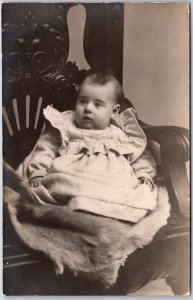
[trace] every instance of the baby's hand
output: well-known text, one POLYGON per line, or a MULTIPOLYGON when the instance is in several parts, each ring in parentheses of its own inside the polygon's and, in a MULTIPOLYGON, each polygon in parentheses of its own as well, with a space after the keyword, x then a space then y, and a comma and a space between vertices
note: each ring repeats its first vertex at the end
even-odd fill
POLYGON ((32 179, 31 179, 29 183, 30 187, 38 187, 41 183, 43 177, 36 177, 32 179))
POLYGON ((140 184, 144 184, 148 185, 152 192, 154 189, 154 185, 153 184, 148 178, 144 177, 140 177, 139 179, 138 177, 138 180, 140 184))

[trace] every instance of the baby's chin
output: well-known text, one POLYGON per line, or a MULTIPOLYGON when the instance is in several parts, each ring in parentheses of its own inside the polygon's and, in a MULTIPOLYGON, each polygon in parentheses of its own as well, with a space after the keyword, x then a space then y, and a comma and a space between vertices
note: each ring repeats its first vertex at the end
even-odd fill
POLYGON ((81 129, 94 130, 101 130, 106 129, 98 126, 94 126, 91 124, 87 123, 87 124, 84 123, 77 126, 81 128, 81 129))
POLYGON ((107 128, 105 127, 103 127, 99 125, 95 124, 94 123, 92 120, 82 120, 79 122, 78 122, 75 120, 76 125, 80 128, 82 129, 91 130, 103 130, 107 128))

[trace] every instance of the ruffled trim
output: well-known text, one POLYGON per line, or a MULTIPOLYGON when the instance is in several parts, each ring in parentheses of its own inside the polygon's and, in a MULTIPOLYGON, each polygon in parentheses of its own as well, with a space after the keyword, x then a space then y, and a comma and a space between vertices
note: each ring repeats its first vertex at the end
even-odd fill
POLYGON ((130 149, 130 145, 126 143, 122 143, 113 141, 102 141, 75 139, 68 144, 67 149, 63 149, 65 148, 59 150, 60 155, 67 153, 74 154, 82 152, 82 151, 87 154, 90 155, 97 153, 108 154, 109 152, 110 151, 120 155, 128 155, 132 153, 132 149, 130 149))
POLYGON ((145 149, 147 145, 147 139, 142 129, 138 123, 135 110, 132 108, 128 108, 120 114, 116 115, 111 119, 111 123, 120 128, 124 131, 127 136, 127 142, 130 147, 130 149, 132 154, 130 157, 130 161, 131 163, 135 161, 143 152, 145 149))
POLYGON ((43 108, 43 114, 47 121, 48 120, 51 124, 52 126, 59 130, 63 139, 66 139, 66 135, 65 133, 67 128, 64 127, 65 123, 64 121, 64 117, 68 115, 68 116, 72 115, 73 111, 66 111, 62 113, 59 112, 59 111, 48 105, 44 110, 43 108))
POLYGON ((74 125, 78 133, 76 138, 71 139, 69 133, 73 125, 74 111, 66 111, 62 113, 50 106, 47 106, 43 111, 45 118, 50 122, 52 126, 58 129, 64 142, 63 146, 59 150, 61 155, 67 152, 74 154, 79 153, 83 151, 90 155, 95 153, 99 153, 106 154, 110 151, 113 151, 120 155, 129 155, 129 159, 131 163, 135 161, 143 152, 145 149, 147 144, 147 140, 145 135, 143 131, 139 125, 136 118, 134 109, 130 108, 112 118, 111 121, 112 134, 114 139, 110 140, 110 139, 101 138, 101 140, 89 139, 83 137, 87 135, 82 133, 82 131, 74 125), (121 129, 125 133, 125 137, 120 139, 120 131, 113 129, 113 125, 121 129), (68 147, 64 147, 64 143, 68 147))

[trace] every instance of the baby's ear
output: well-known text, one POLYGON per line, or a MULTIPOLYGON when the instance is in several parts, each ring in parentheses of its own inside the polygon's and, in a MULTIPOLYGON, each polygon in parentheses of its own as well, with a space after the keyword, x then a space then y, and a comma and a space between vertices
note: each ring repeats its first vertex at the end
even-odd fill
POLYGON ((113 117, 119 113, 120 109, 120 105, 118 104, 116 104, 113 109, 112 116, 113 117))

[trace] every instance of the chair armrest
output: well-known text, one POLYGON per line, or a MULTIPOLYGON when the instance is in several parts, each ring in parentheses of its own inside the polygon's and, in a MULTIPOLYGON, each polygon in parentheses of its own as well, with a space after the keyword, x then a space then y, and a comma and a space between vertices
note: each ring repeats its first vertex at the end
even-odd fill
POLYGON ((148 139, 153 140, 160 144, 161 149, 161 158, 163 162, 171 163, 172 164, 174 163, 185 162, 189 160, 189 132, 187 129, 175 126, 150 126, 145 124, 145 125, 142 124, 143 129, 148 139))
POLYGON ((190 209, 189 206, 189 181, 187 173, 185 161, 186 163, 189 159, 189 132, 187 129, 175 126, 150 126, 141 122, 140 126, 141 125, 148 139, 155 141, 160 145, 161 162, 163 174, 165 179, 165 183, 168 191, 171 204, 173 209, 177 214, 183 218, 184 216, 188 217, 190 209))

